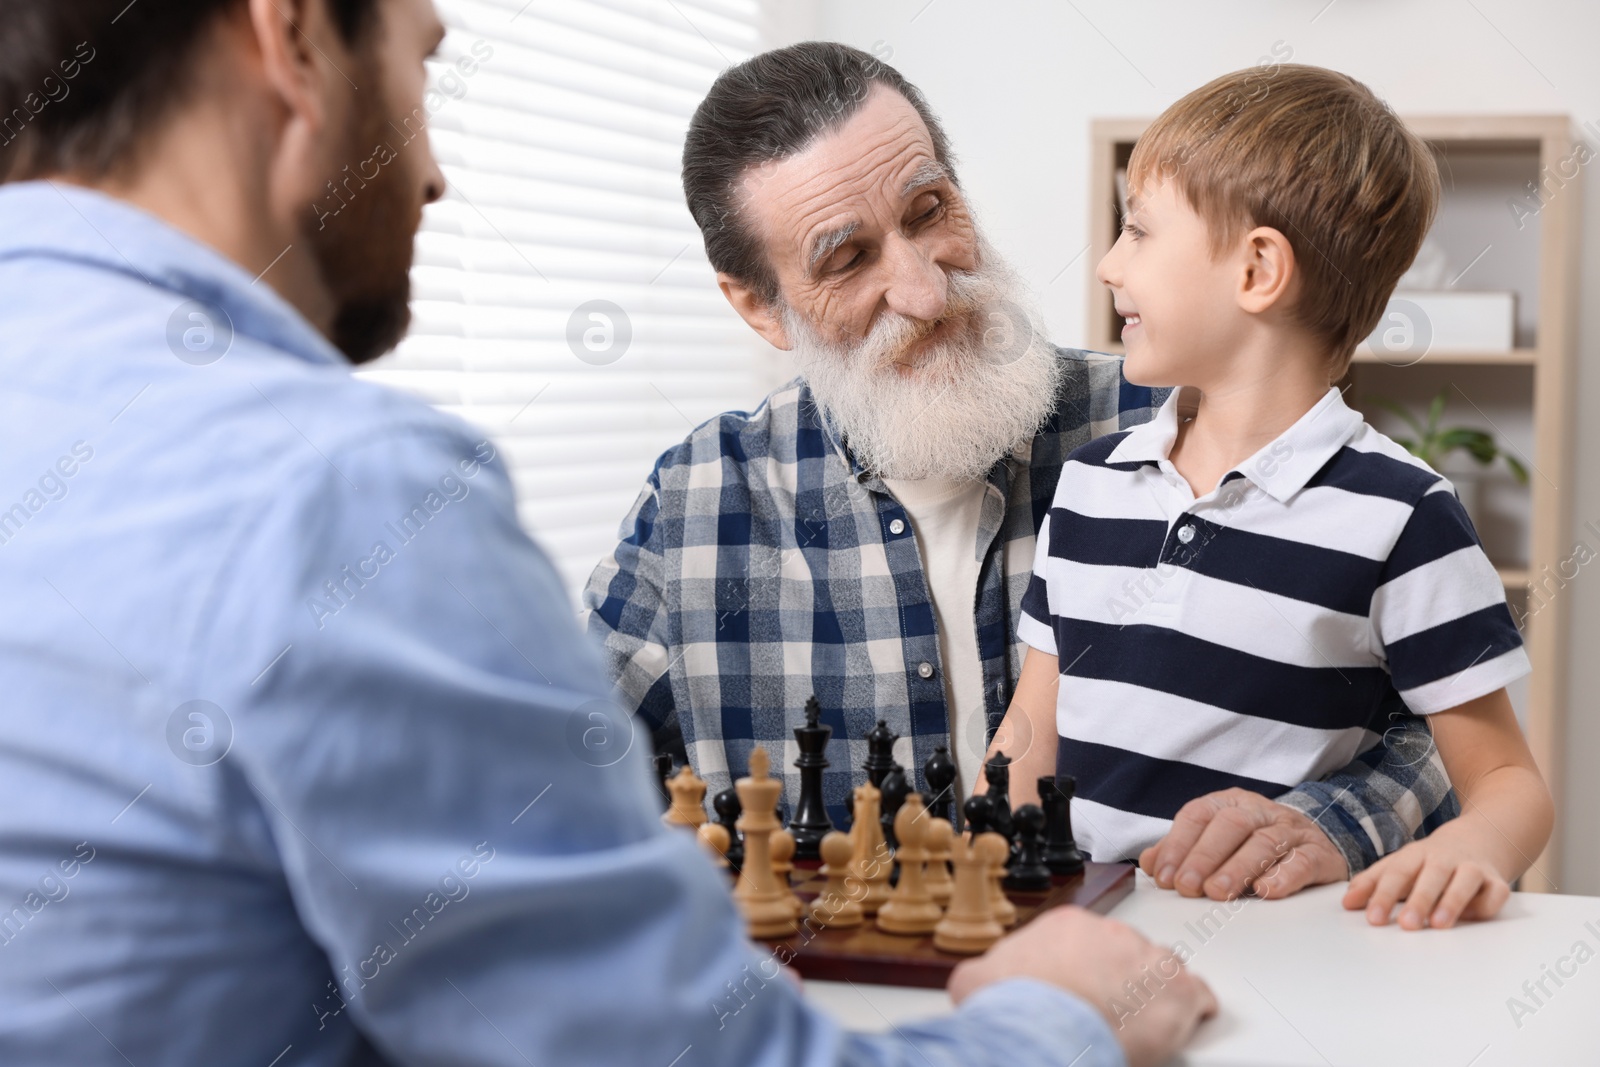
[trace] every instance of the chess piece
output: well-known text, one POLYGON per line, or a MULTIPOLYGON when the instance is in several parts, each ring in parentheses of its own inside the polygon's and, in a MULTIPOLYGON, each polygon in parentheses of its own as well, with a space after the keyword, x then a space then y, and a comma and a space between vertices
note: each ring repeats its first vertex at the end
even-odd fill
POLYGON ((770 837, 781 828, 773 812, 777 796, 782 791, 782 782, 770 777, 770 758, 764 748, 756 747, 750 756, 748 776, 738 780, 735 787, 744 812, 737 819, 737 829, 744 835, 745 857, 733 895, 745 917, 750 936, 754 938, 783 938, 795 933, 798 907, 792 890, 774 876, 770 837))
POLYGON ((820 724, 820 703, 813 695, 805 706, 805 725, 793 729, 800 753, 794 764, 800 773, 800 789, 793 819, 789 823, 789 830, 795 837, 797 858, 803 860, 818 860, 820 841, 834 829, 823 801, 823 772, 830 764, 824 753, 832 733, 832 727, 820 724))
POLYGON ((895 763, 885 775, 880 786, 881 800, 881 810, 880 821, 885 839, 890 850, 897 853, 899 846, 895 828, 895 818, 911 791, 903 769, 899 764, 895 763))
POLYGON ((1005 838, 1009 848, 1014 844, 1015 836, 1012 811, 1009 796, 1009 770, 1012 760, 1003 752, 997 752, 985 765, 988 788, 986 794, 993 806, 989 816, 988 828, 1005 838))
POLYGON ((685 764, 676 775, 667 782, 672 800, 669 807, 662 817, 663 824, 684 827, 694 830, 708 821, 704 808, 704 798, 707 786, 705 782, 696 776, 689 765, 685 764))
POLYGON ((900 879, 890 898, 879 911, 875 922, 880 929, 892 934, 915 935, 931 933, 942 917, 942 910, 929 894, 925 880, 925 869, 928 853, 924 843, 933 823, 926 815, 921 794, 912 792, 906 797, 896 816, 896 839, 900 842, 896 855, 900 865, 900 879))
POLYGON ((671 777, 673 760, 671 752, 663 752, 654 755, 654 766, 660 791, 664 805, 664 810, 671 807, 672 797, 667 781, 671 777))
MULTIPOLYGON (((786 829, 780 829, 773 832, 770 838, 769 849, 774 877, 779 886, 787 889, 791 884, 791 876, 794 869, 793 859, 796 851, 796 844, 792 833, 786 829)), ((804 913, 804 906, 796 895, 790 892, 789 896, 796 918, 804 913)))
POLYGON ((1005 842, 995 834, 978 834, 972 843, 959 839, 954 841, 952 860, 955 867, 954 891, 949 909, 934 929, 934 944, 939 950, 960 955, 978 955, 988 950, 1004 933, 989 904, 989 886, 991 882, 991 869, 998 871, 1005 858, 1005 842))
POLYGON ((987 795, 974 795, 966 800, 963 806, 963 812, 967 828, 972 839, 988 830, 993 806, 992 800, 987 795))
POLYGON ((852 928, 862 925, 864 918, 860 903, 850 897, 849 884, 853 846, 849 834, 835 831, 825 835, 818 850, 824 863, 820 873, 828 879, 823 890, 812 904, 808 913, 811 925, 820 928, 852 928))
POLYGON ((731 867, 736 871, 741 870, 744 859, 744 847, 737 826, 737 821, 742 812, 739 796, 735 789, 731 788, 718 793, 712 802, 712 806, 717 815, 717 821, 726 829, 731 843, 726 851, 726 857, 731 867))
POLYGON ((1004 888, 1021 892, 1042 892, 1049 889, 1051 872, 1043 860, 1043 842, 1045 815, 1041 806, 1027 803, 1017 809, 1014 815, 1019 845, 1013 861, 1003 881, 1004 888))
POLYGON ((992 831, 979 835, 979 840, 986 839, 999 843, 995 847, 1000 848, 999 859, 989 870, 989 901, 992 914, 1002 927, 1009 929, 1017 924, 1019 916, 1018 910, 1006 894, 1002 886, 1002 880, 1006 872, 1006 865, 1011 855, 1011 850, 1004 837, 992 831))
POLYGON ((726 856, 729 845, 729 835, 727 830, 718 823, 707 822, 697 829, 697 838, 713 856, 715 862, 721 868, 726 869, 730 866, 726 856))
POLYGON ((950 821, 955 795, 954 787, 958 774, 958 769, 945 746, 938 746, 924 765, 924 777, 931 794, 927 807, 931 817, 950 821))
POLYGON ((856 788, 854 804, 855 822, 851 833, 854 849, 851 863, 853 876, 865 885, 866 891, 860 902, 864 915, 874 916, 889 896, 889 883, 893 859, 883 835, 879 816, 881 795, 870 782, 856 788))
POLYGON ((955 834, 947 818, 929 817, 930 827, 922 842, 928 853, 924 878, 930 897, 941 907, 946 907, 950 904, 953 888, 949 865, 955 834))
POLYGON ((778 829, 772 833, 769 842, 769 852, 775 878, 783 885, 789 885, 794 867, 793 859, 796 851, 795 841, 791 832, 786 829, 778 829))
MULTIPOLYGON (((1003 836, 990 832, 995 806, 995 800, 989 795, 975 795, 966 801, 963 810, 973 844, 985 837, 994 837, 1004 842, 1003 836)), ((1005 895, 1000 883, 1010 851, 1009 844, 992 872, 988 872, 991 884, 988 890, 991 914, 1004 926, 1009 927, 1017 922, 1017 913, 1015 907, 1005 895)))
POLYGON ((1042 860, 1051 873, 1058 876, 1072 876, 1082 873, 1085 860, 1075 843, 1070 820, 1070 802, 1075 793, 1075 779, 1068 775, 1039 777, 1038 781, 1039 793, 1045 817, 1045 842, 1042 860))
POLYGON ((869 781, 876 788, 881 789, 884 778, 895 765, 893 749, 899 737, 889 729, 885 720, 879 720, 875 728, 867 734, 868 756, 863 766, 869 781))

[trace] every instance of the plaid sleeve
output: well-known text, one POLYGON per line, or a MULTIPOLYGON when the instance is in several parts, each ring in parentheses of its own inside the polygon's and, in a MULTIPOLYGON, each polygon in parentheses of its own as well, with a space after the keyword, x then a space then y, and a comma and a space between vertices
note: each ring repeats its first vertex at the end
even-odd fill
POLYGON ((1352 876, 1413 840, 1420 839, 1460 813, 1459 805, 1425 719, 1403 710, 1395 714, 1380 743, 1355 758, 1351 763, 1316 782, 1306 783, 1275 799, 1314 820, 1344 856, 1352 876))
POLYGON ((612 554, 598 564, 582 594, 582 620, 589 633, 601 642, 615 697, 659 734, 675 720, 668 668, 668 607, 665 601, 664 562, 658 535, 660 492, 658 472, 653 472, 621 526, 619 542, 612 554))

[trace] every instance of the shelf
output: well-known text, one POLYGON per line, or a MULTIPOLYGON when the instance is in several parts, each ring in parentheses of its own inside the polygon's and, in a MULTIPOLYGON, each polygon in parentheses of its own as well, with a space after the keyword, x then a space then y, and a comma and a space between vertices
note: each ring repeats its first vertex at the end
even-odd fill
POLYGON ((1530 585, 1531 577, 1530 569, 1526 567, 1510 566, 1497 566, 1496 570, 1504 587, 1508 590, 1526 591, 1530 585))
POLYGON ((1497 366, 1534 366, 1537 362, 1538 350, 1533 348, 1519 348, 1508 351, 1490 352, 1429 351, 1413 363, 1381 358, 1369 350, 1359 350, 1355 353, 1353 363, 1362 365, 1417 366, 1427 363, 1458 365, 1497 366))
MULTIPOLYGON (((1519 348, 1502 352, 1470 352, 1430 351, 1414 363, 1391 363, 1366 350, 1358 350, 1353 357, 1353 365, 1390 366, 1398 367, 1421 366, 1426 364, 1518 367, 1533 367, 1537 364, 1538 350, 1534 348, 1519 348)), ((1123 344, 1113 342, 1095 350, 1114 355, 1125 355, 1123 344)))

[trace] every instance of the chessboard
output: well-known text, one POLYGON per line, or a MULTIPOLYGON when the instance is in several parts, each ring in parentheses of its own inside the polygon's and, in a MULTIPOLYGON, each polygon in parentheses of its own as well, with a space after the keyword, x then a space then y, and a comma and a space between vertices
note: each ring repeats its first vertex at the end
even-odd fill
MULTIPOLYGON (((796 936, 767 940, 803 978, 935 989, 945 988, 952 969, 965 958, 935 948, 932 935, 896 935, 879 930, 870 920, 853 929, 818 928, 801 920, 796 936)), ((1034 893, 1009 890, 1005 893, 1018 910, 1017 929, 1044 912, 1063 905, 1077 905, 1104 915, 1134 889, 1135 867, 1126 863, 1098 863, 1089 861, 1081 875, 1052 878, 1049 890, 1034 893)), ((797 863, 790 882, 798 896, 808 904, 820 894, 825 881, 814 863, 797 863)))
POLYGON ((1009 757, 997 750, 984 763, 987 789, 954 809, 957 768, 944 747, 935 747, 916 784, 892 756, 897 737, 881 719, 867 737, 866 781, 850 794, 848 831, 836 828, 822 803, 822 774, 830 728, 820 722, 821 708, 814 696, 796 733, 800 790, 792 819, 782 818, 783 781, 771 775, 771 755, 759 745, 749 754, 748 773, 713 799, 717 822, 708 821, 704 803, 707 786, 687 765, 672 775, 671 759, 656 758, 667 824, 693 832, 728 876, 751 939, 771 943, 775 956, 809 978, 941 989, 960 960, 984 952, 1003 936, 1052 908, 1073 904, 1104 914, 1133 889, 1135 873, 1130 865, 1095 863, 1078 851, 1071 830, 1070 806, 1076 785, 1070 774, 1037 779, 1037 801, 1011 806, 1009 757))

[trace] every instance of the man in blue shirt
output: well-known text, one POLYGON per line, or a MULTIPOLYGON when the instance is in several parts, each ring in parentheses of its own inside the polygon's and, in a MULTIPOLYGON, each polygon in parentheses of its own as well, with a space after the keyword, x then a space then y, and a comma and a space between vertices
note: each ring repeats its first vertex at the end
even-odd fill
POLYGON ((808 1008, 772 960, 748 943, 721 878, 687 836, 665 831, 632 720, 607 703, 599 658, 575 628, 553 569, 516 524, 511 487, 491 443, 417 401, 350 378, 349 366, 387 350, 404 331, 411 235, 444 182, 419 132, 425 57, 443 36, 428 0, 225 0, 172 4, 14 2, 0 55, 0 319, 5 325, 0 425, 0 665, 9 693, 0 733, 0 1062, 7 1064, 571 1064, 598 1065, 1157 1064, 1216 1006, 1205 986, 1125 925, 1064 908, 957 971, 954 1015, 881 1038, 850 1035, 808 1008), (1115 1034, 1106 1019, 1129 981, 1161 989, 1115 1034))

